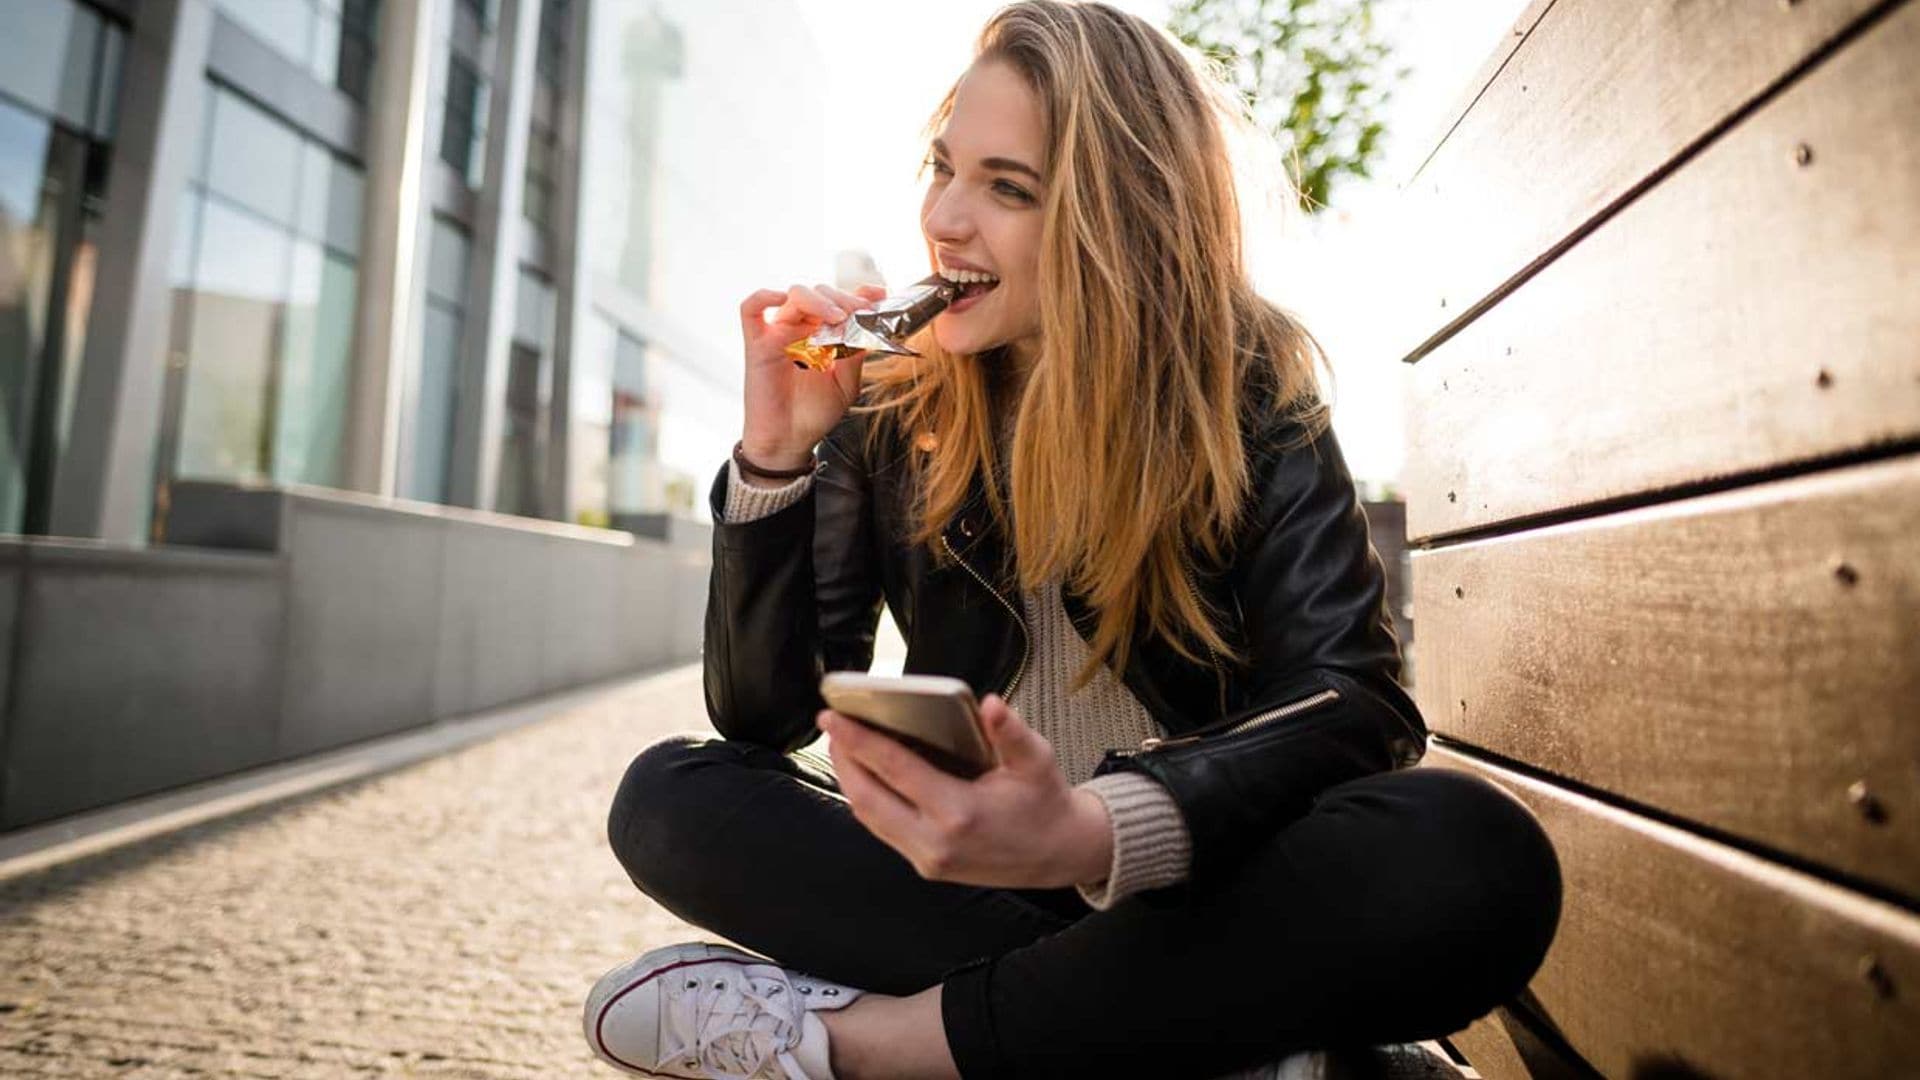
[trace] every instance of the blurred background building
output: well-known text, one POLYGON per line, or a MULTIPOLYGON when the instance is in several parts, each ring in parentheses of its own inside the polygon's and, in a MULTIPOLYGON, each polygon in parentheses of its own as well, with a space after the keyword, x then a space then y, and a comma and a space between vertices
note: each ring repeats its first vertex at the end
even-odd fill
POLYGON ((9 0, 0 73, 0 531, 134 541, 164 538, 171 488, 183 479, 308 485, 661 534, 664 514, 699 514, 695 491, 726 452, 739 407, 734 319, 715 303, 776 266, 831 265, 818 206, 824 179, 805 167, 781 173, 786 205, 815 205, 815 214, 760 213, 767 161, 803 161, 826 125, 804 75, 810 30, 793 4, 709 5, 680 0, 9 0), (744 66, 792 86, 773 125, 736 75, 744 66))
POLYGON ((738 297, 759 284, 829 273, 822 173, 809 165, 830 117, 807 69, 813 32, 792 0, 714 6, 687 0, 5 0, 0 40, 0 831, 698 655, 707 569, 704 488, 739 432, 738 297))

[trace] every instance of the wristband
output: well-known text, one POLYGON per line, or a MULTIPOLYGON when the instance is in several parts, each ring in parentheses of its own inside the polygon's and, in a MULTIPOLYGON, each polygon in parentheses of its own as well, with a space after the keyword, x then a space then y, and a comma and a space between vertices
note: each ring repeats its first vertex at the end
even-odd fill
POLYGON ((744 445, 743 440, 736 443, 732 453, 732 459, 742 472, 748 474, 768 479, 792 480, 811 474, 817 467, 817 459, 808 465, 792 469, 771 469, 753 463, 744 455, 744 445))

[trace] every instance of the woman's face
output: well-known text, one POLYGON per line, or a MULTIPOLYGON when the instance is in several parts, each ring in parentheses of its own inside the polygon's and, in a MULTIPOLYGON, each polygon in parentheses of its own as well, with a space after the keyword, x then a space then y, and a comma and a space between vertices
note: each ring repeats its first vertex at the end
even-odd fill
POLYGON ((990 60, 972 66, 957 85, 948 122, 932 143, 930 181, 921 212, 921 225, 936 270, 951 280, 968 281, 963 296, 933 321, 938 345, 952 354, 970 354, 1011 343, 1017 357, 1030 362, 1039 344, 1038 258, 1042 221, 1041 197, 1046 139, 1040 101, 1022 77, 1006 63, 990 60))

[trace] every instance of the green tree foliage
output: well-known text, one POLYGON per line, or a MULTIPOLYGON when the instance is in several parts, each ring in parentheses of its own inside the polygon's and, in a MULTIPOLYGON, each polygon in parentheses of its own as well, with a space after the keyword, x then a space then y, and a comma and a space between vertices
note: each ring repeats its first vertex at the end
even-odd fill
POLYGON ((1176 0, 1167 22, 1171 32, 1221 66, 1228 81, 1243 97, 1255 122, 1274 135, 1292 163, 1294 181, 1309 213, 1325 208, 1337 183, 1345 176, 1367 177, 1379 151, 1385 128, 1381 116, 1397 82, 1407 75, 1409 68, 1388 69, 1389 48, 1378 35, 1374 17, 1375 0, 1176 0))

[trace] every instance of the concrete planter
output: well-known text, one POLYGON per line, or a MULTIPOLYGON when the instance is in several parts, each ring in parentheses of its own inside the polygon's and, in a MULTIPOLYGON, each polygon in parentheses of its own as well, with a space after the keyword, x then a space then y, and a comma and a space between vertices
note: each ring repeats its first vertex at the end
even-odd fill
POLYGON ((41 539, 0 543, 0 685, 9 703, 1 729, 0 831, 119 801, 698 656, 709 563, 698 524, 674 522, 669 540, 313 489, 182 483, 173 488, 164 546, 144 548, 41 539))

